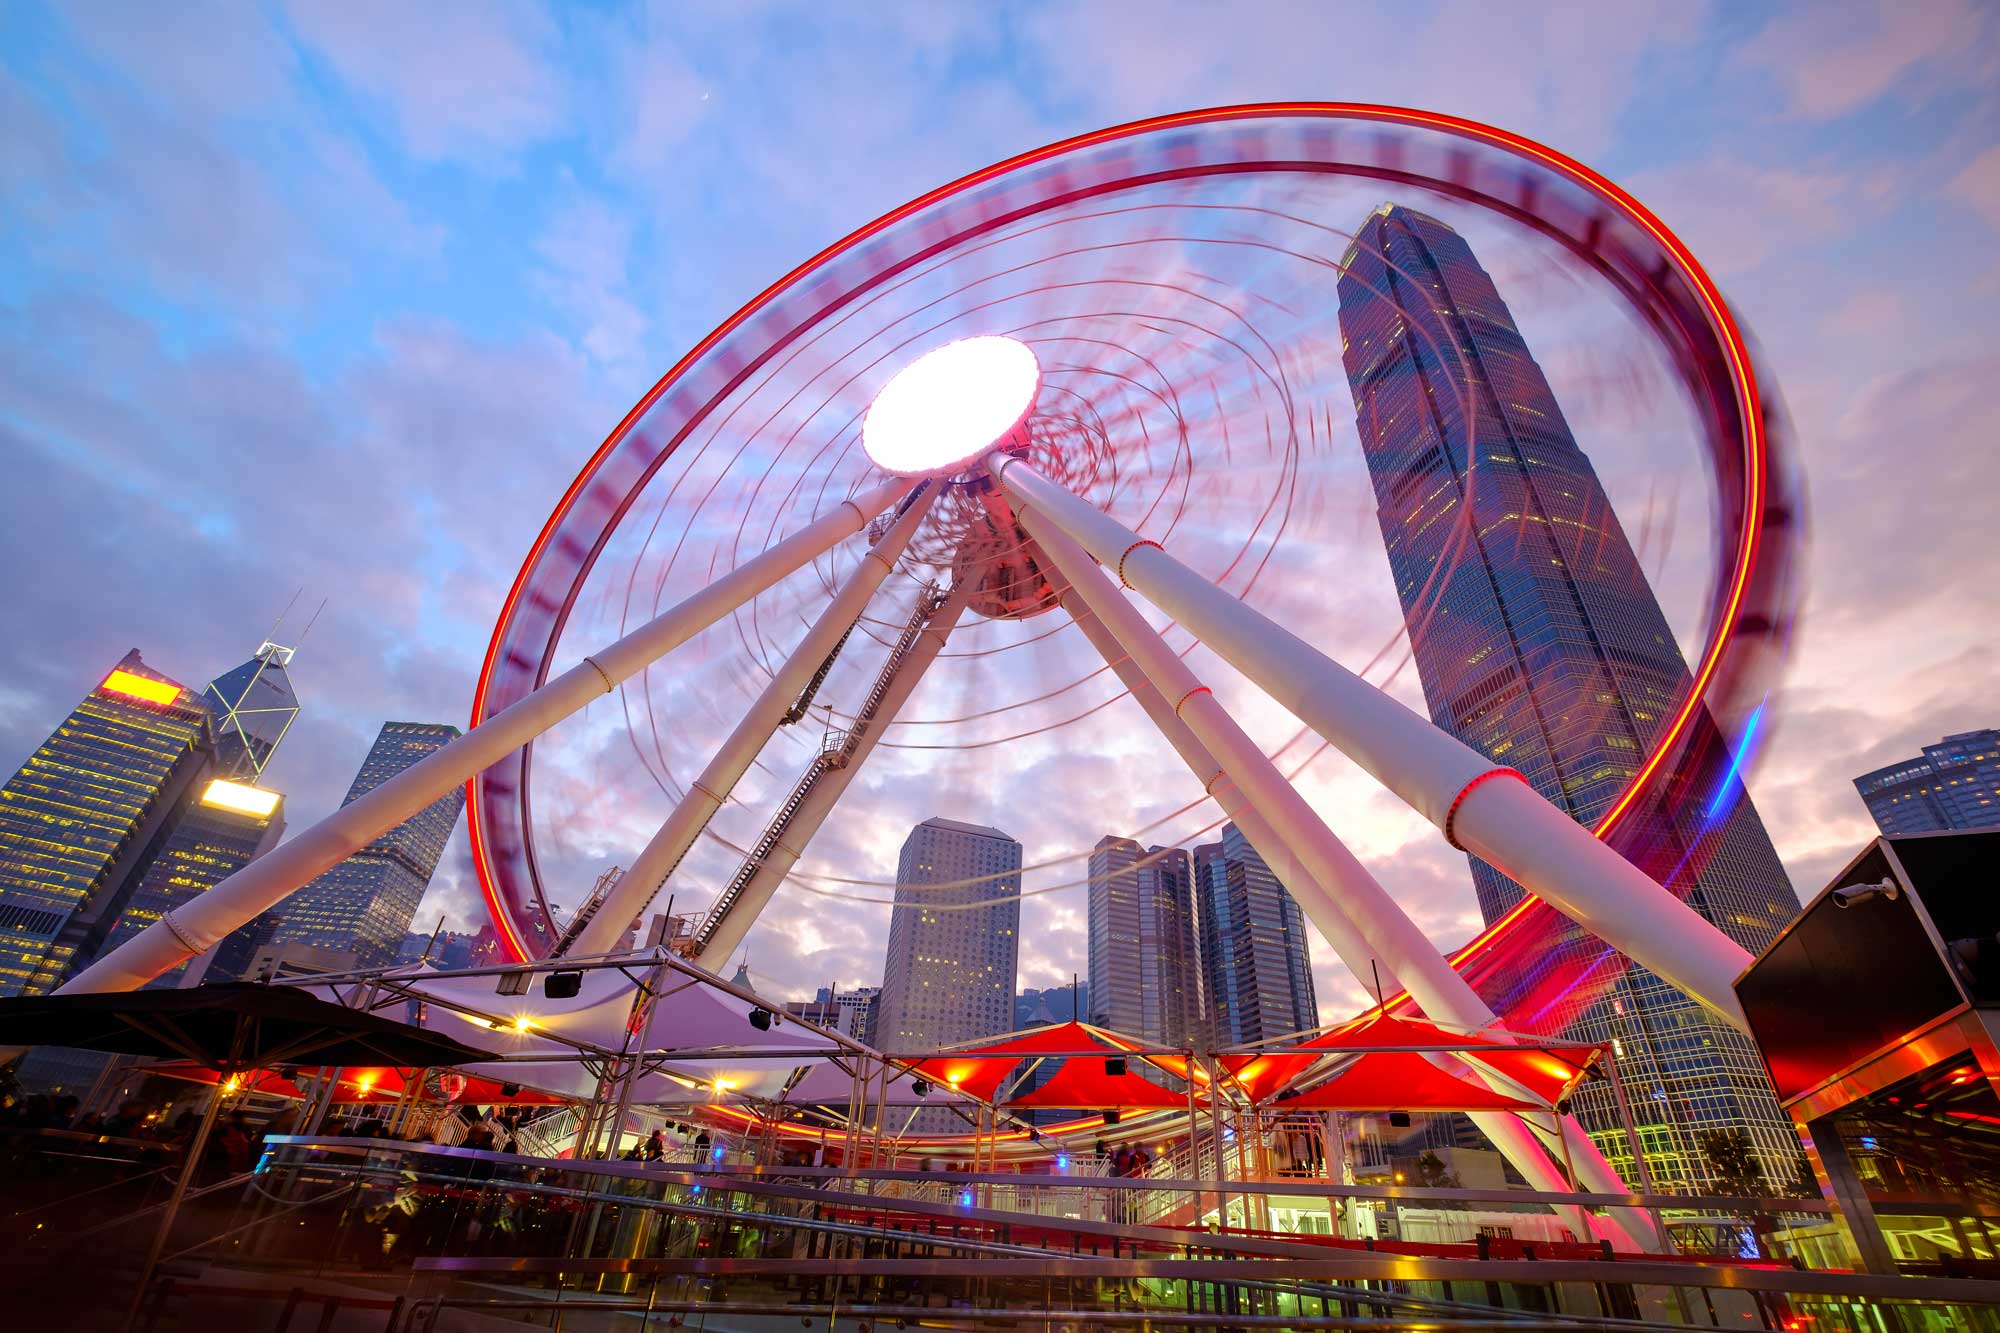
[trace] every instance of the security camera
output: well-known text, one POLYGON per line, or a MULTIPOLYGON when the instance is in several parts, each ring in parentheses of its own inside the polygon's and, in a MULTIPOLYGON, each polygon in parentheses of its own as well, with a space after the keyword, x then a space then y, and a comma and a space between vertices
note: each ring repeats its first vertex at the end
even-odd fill
POLYGON ((1895 901, 1900 897, 1901 889, 1893 880, 1886 878, 1879 882, 1846 886, 1834 890, 1831 896, 1836 908, 1846 909, 1879 897, 1887 901, 1895 901))

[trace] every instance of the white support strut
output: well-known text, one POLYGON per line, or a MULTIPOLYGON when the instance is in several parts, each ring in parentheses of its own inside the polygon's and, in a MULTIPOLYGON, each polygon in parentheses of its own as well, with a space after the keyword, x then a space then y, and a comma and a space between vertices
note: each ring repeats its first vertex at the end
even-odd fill
POLYGON ((571 945, 568 956, 585 957, 613 952, 630 925, 641 915, 767 743, 814 674, 865 609, 870 599, 898 560, 942 487, 933 481, 926 492, 910 503, 868 552, 750 706, 646 846, 638 854, 571 945))
MULTIPOLYGON (((1368 986, 1376 962, 1401 982, 1429 1017, 1471 1032, 1493 1027, 1498 1019, 1373 876, 1343 844, 1082 548, 1031 510, 1016 515, 1065 583, 1065 608, 1115 669, 1126 668, 1148 688, 1143 691, 1120 669, 1139 702, 1225 810, 1231 809, 1225 784, 1249 803, 1236 817, 1239 827, 1362 985, 1368 986)), ((1528 1123, 1511 1113, 1480 1114, 1479 1127, 1536 1188, 1557 1191, 1569 1188, 1528 1123)), ((1628 1191, 1579 1126, 1567 1136, 1611 1193, 1628 1191)), ((1641 1217, 1609 1220, 1617 1240, 1644 1248, 1648 1231, 1641 1217)), ((1483 1074, 1460 1065, 1454 1074, 1483 1074)), ((1580 1211, 1571 1221, 1588 1228, 1580 1211)))
POLYGON ((1627 956, 1692 995, 1739 1029, 1748 1026, 1732 984, 1752 960, 1744 949, 1522 781, 1335 663, 1301 640, 1017 458, 995 452, 987 465, 1018 511, 1045 519, 1281 703, 1465 849, 1489 862, 1627 956))
POLYGON ((969 602, 970 586, 955 586, 912 646, 874 715, 860 730, 845 766, 825 772, 790 819, 784 834, 760 865, 722 925, 694 961, 712 971, 720 972, 806 849, 944 645, 969 602))
POLYGON ((911 488, 911 481, 897 479, 852 497, 623 638, 559 676, 175 910, 72 978, 58 993, 132 990, 207 948, 381 835, 639 672, 695 634, 856 532, 911 488))

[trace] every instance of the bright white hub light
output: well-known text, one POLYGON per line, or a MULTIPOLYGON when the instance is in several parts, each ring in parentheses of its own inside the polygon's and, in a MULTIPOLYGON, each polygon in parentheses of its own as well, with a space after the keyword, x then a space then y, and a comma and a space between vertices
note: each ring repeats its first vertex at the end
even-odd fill
POLYGON ((863 446, 871 460, 885 471, 902 476, 946 474, 964 467, 1010 434, 1030 412, 1039 386, 1039 366, 1033 353, 1023 342, 1004 336, 977 336, 950 343, 926 353, 896 374, 874 399, 863 420, 863 446))

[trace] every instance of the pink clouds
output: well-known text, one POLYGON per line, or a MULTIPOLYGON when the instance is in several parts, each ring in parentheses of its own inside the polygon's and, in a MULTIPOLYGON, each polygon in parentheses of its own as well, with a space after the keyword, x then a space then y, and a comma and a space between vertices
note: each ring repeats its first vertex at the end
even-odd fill
POLYGON ((1917 77, 1945 66, 1957 72, 1992 72, 1990 41, 1993 15, 1964 0, 1934 0, 1919 4, 1878 0, 1837 11, 1814 5, 1777 17, 1737 52, 1737 60, 1772 77, 1786 91, 1788 111, 1799 117, 1821 119, 1851 113, 1890 90, 1918 98, 1935 94, 1937 84, 1917 77))
POLYGON ((1755 165, 1738 159, 1713 157, 1635 173, 1621 182, 1683 238, 1714 276, 1727 277, 1743 274, 1782 251, 1795 250, 1852 229, 1881 212, 1892 199, 1892 182, 1877 174, 1791 166, 1755 165))
POLYGON ((2000 230, 2000 145, 1985 150, 1970 162, 1947 186, 1947 194, 1970 205, 1994 227, 2000 230))
POLYGON ((1100 119, 1115 120, 1197 106, 1294 98, 1417 106, 1482 119, 1542 138, 1569 152, 1592 155, 1606 148, 1644 67, 1698 35, 1699 8, 1683 4, 1339 7, 1307 3, 1263 4, 1252 23, 1229 7, 1195 2, 1160 5, 1062 3, 1036 11, 1025 22, 1042 74, 1061 93, 1100 109, 1100 119))

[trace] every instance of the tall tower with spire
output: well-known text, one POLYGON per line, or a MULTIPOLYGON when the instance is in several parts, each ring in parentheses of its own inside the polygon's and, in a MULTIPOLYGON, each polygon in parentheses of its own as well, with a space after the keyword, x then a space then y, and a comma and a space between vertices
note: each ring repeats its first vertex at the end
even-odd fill
MULTIPOLYGON (((1343 355, 1391 572, 1432 722, 1492 759, 1518 771, 1544 796, 1584 824, 1595 822, 1625 788, 1691 682, 1673 634, 1598 477, 1500 293, 1463 238, 1445 222, 1403 206, 1383 204, 1360 227, 1338 284, 1343 355)), ((1749 1040, 1656 976, 1632 966, 1606 994, 1583 984, 1541 1011, 1509 1014, 1514 1024, 1617 1045, 1654 1176, 1672 1185, 1706 1187, 1714 1177, 1702 1137, 1711 1130, 1747 1129, 1772 1179, 1789 1180, 1799 1147, 1749 1040)), ((1622 851, 1752 953, 1762 949, 1799 906, 1758 813, 1738 784, 1718 791, 1646 797, 1627 817, 1622 851)), ((1630 1152, 1608 1089, 1589 1087, 1577 1093, 1577 1112, 1616 1166, 1630 1170, 1630 1152)), ((1587 978, 1604 975, 1615 951, 1575 929, 1539 962, 1587 978)), ((1470 865, 1480 909, 1490 924, 1523 899, 1523 887, 1477 858, 1470 865)), ((1721 746, 1720 732, 1704 710, 1693 718, 1693 745, 1721 746)), ((1507 1013, 1507 995, 1489 995, 1507 1013)))
POLYGON ((265 640, 249 660, 213 679, 202 693, 211 711, 221 777, 254 784, 262 780, 264 769, 300 712, 297 696, 287 670, 297 649, 265 640))
MULTIPOLYGON (((216 747, 216 774, 175 824, 98 953, 106 953, 276 846, 285 829, 284 795, 261 784, 266 768, 299 713, 299 702, 287 670, 297 649, 265 640, 249 659, 214 678, 200 696, 209 709, 216 747)), ((214 967, 216 957, 233 951, 248 954, 261 939, 257 921, 243 928, 251 936, 240 940, 233 934, 206 957, 177 967, 148 983, 148 988, 169 988, 206 979, 231 979, 235 972, 214 967)))

